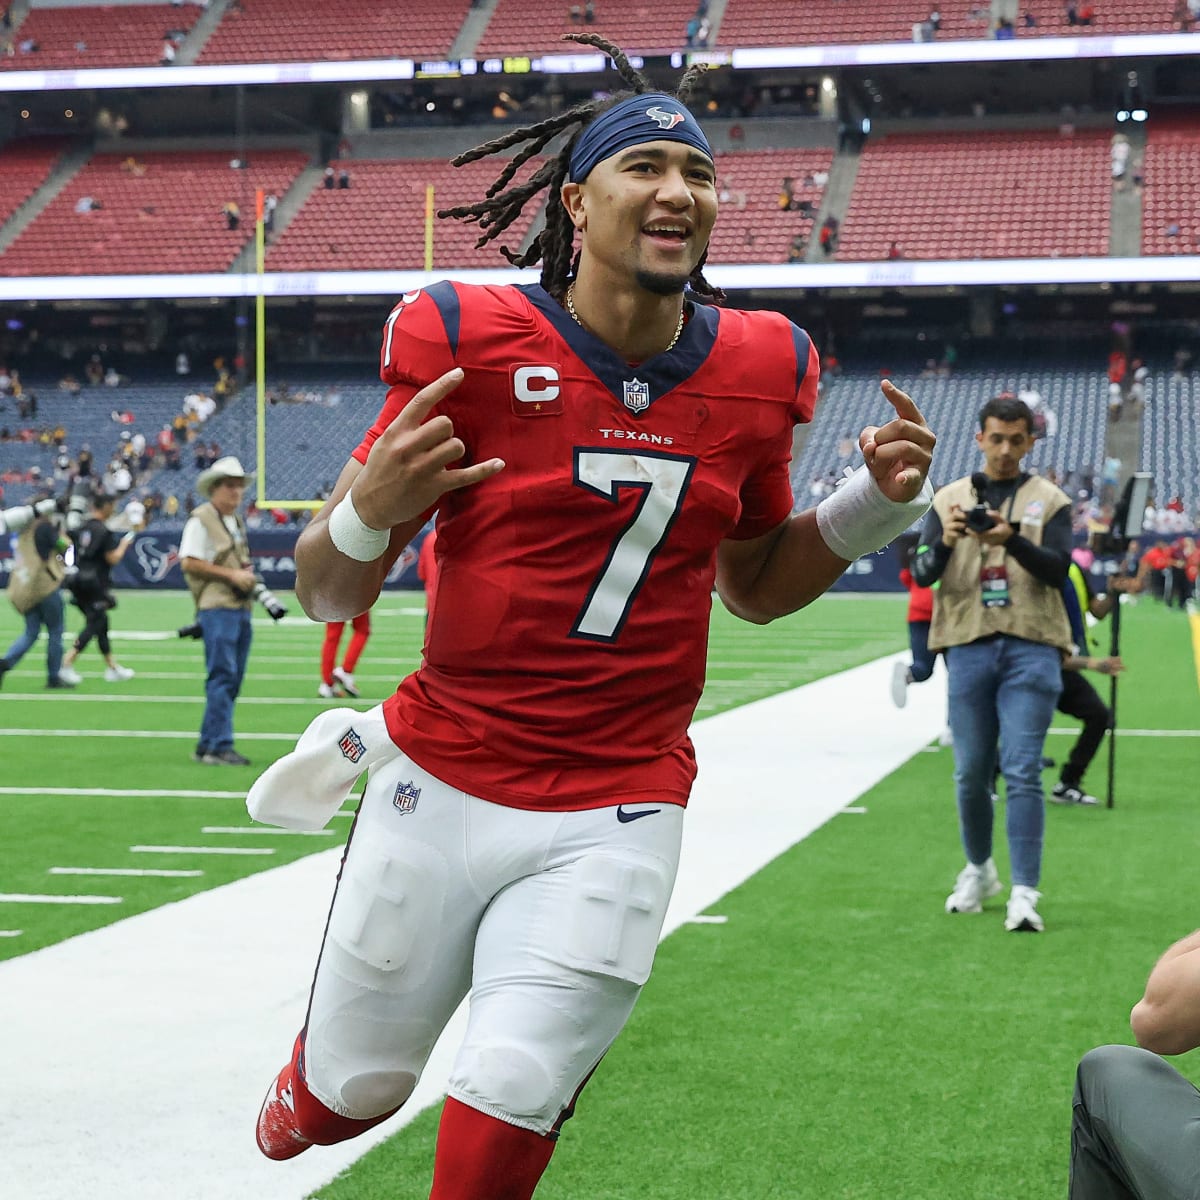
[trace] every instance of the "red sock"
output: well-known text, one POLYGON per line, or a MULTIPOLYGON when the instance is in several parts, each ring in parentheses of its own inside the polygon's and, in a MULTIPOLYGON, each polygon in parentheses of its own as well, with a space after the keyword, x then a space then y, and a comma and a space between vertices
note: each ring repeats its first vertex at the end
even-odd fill
POLYGON ((372 1118, 360 1119, 343 1116, 332 1111, 310 1092, 297 1066, 297 1060, 302 1044, 298 1037, 290 1069, 292 1101, 296 1127, 305 1138, 318 1145, 330 1145, 354 1138, 393 1115, 400 1106, 372 1118))
POLYGON ((328 685, 332 685, 333 681, 332 671, 336 661, 338 647, 344 626, 344 622, 326 622, 321 658, 321 680, 328 685))
POLYGON ((555 1140, 497 1119, 449 1097, 445 1101, 438 1134, 433 1185, 429 1200, 530 1200, 553 1152, 555 1140))

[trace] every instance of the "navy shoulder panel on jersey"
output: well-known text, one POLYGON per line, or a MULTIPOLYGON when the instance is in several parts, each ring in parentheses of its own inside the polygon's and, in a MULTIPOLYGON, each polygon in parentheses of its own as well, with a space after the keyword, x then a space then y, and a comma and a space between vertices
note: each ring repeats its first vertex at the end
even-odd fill
POLYGON ((539 284, 522 285, 517 288, 554 328, 603 385, 618 400, 624 402, 627 384, 636 383, 647 388, 649 403, 685 382, 699 370, 708 357, 716 341, 720 318, 719 309, 690 302, 690 315, 678 343, 670 352, 655 355, 635 367, 629 365, 605 343, 586 330, 539 284))
POLYGON ((444 279, 424 289, 427 296, 434 301, 440 313, 452 356, 457 354, 461 323, 461 306, 457 291, 453 283, 444 279))

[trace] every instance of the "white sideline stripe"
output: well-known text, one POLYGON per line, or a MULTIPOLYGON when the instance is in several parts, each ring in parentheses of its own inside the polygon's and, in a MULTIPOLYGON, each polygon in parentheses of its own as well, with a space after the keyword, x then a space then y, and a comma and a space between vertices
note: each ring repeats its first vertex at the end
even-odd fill
POLYGON ((155 790, 150 789, 68 788, 46 787, 6 787, 0 787, 0 795, 41 795, 110 797, 159 797, 231 799, 244 799, 246 791, 155 790))
POLYGON ((203 834, 258 835, 285 836, 330 837, 335 836, 335 831, 327 829, 315 830, 298 830, 286 829, 269 826, 256 825, 229 827, 207 826, 200 829, 203 834))
MULTIPOLYGON (((273 1164, 259 1155, 252 1128, 267 1085, 286 1058, 302 1019, 342 850, 329 849, 0 964, 0 1021, 6 1076, 21 1085, 0 1089, 5 1191, 24 1200, 61 1200, 65 1195, 110 1200, 161 1194, 166 1179, 172 1200, 302 1200, 426 1107, 440 1100, 465 1023, 460 1011, 439 1041, 414 1097, 400 1115, 355 1140, 273 1164), (80 980, 88 980, 88 1003, 78 1003, 80 980)), ((935 737, 945 725, 944 675, 912 690, 907 708, 895 711, 888 694, 893 665, 900 654, 700 722, 692 728, 701 768, 684 828, 684 851, 665 933, 704 912, 778 854, 819 827, 935 737), (871 730, 870 753, 864 753, 863 730, 871 730)))
POLYGON ((173 846, 165 845, 135 845, 128 848, 131 853, 192 854, 206 855, 259 856, 274 855, 274 848, 218 847, 173 846))
MULTIPOLYGON (((1134 737, 1145 738, 1152 737, 1175 738, 1191 738, 1200 737, 1200 730, 1180 729, 1163 730, 1145 729, 1117 729, 1117 737, 1134 737)), ((1079 732, 1076 728, 1051 728, 1047 733, 1051 735, 1077 737, 1079 732)))
POLYGON ((0 930, 0 938, 9 938, 22 936, 24 931, 20 930, 0 930))
POLYGON ((115 897, 91 895, 67 895, 12 893, 0 893, 0 903, 62 904, 67 905, 95 905, 120 904, 124 902, 122 897, 115 897))
POLYGON ((846 814, 866 814, 868 811, 867 807, 863 806, 847 806, 841 810, 841 813, 846 814))
POLYGON ((728 922, 728 917, 723 915, 706 915, 700 914, 688 919, 687 923, 692 924, 705 924, 720 925, 728 922))
MULTIPOLYGON (((139 730, 72 729, 58 732, 73 739, 85 737, 92 738, 110 738, 175 739, 193 741, 197 739, 197 730, 177 731, 139 730)), ((297 731, 276 733, 241 733, 237 735, 239 741, 248 740, 277 741, 294 743, 299 735, 297 731)), ((39 737, 55 736, 55 732, 43 729, 0 728, 0 737, 39 737)))
POLYGON ((113 876, 183 878, 200 877, 205 874, 202 870, 139 869, 131 868, 58 867, 50 867, 48 873, 54 875, 81 876, 113 876))
MULTIPOLYGON (((80 703, 136 703, 204 705, 207 701, 202 693, 195 696, 164 696, 126 693, 118 695, 105 692, 83 693, 73 690, 55 690, 48 693, 4 693, 5 700, 46 701, 80 703)), ((315 695, 311 699, 292 697, 239 697, 237 705, 307 706, 312 707, 326 705, 327 701, 315 695)))

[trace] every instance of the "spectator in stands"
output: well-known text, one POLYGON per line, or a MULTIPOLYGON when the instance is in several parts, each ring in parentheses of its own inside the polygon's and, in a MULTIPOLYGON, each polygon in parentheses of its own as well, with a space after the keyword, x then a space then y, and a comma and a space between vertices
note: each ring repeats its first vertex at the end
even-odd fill
POLYGON ((1080 26, 1092 26, 1095 20, 1095 6, 1090 3, 1084 3, 1079 6, 1077 21, 1080 26))
POLYGON ((1111 142, 1111 177, 1114 185, 1122 189, 1128 166, 1131 152, 1131 145, 1127 136, 1119 132, 1113 135, 1111 142))
POLYGON ((890 244, 886 256, 888 260, 896 260, 903 259, 905 256, 897 241, 893 240, 890 244))
POLYGON ((272 192, 267 194, 264 199, 263 212, 264 232, 268 235, 272 234, 274 230, 275 215, 278 204, 278 198, 276 194, 272 192))
POLYGON ((792 238, 789 244, 787 258, 787 262, 792 263, 804 262, 807 249, 807 244, 804 235, 797 233, 792 238))
POLYGON ((795 182, 793 176, 784 176, 777 199, 777 207, 782 211, 791 211, 795 210, 797 203, 795 195, 795 182))
POLYGON ((239 227, 240 223, 240 209, 236 201, 230 200, 223 205, 221 212, 226 221, 227 228, 232 231, 236 231, 239 227))
POLYGON ((337 178, 337 185, 338 189, 348 189, 351 185, 351 179, 350 174, 347 168, 343 166, 338 173, 337 178))
POLYGON ((333 190, 336 186, 336 173, 332 165, 327 165, 324 170, 323 175, 322 185, 325 190, 333 190))
POLYGON ((191 369, 189 356, 186 352, 181 350, 176 356, 175 365, 175 373, 180 376, 185 376, 189 374, 191 369))
POLYGON ((166 66, 171 65, 175 62, 177 54, 177 49, 175 41, 172 37, 166 36, 163 41, 160 58, 160 65, 166 66))
POLYGON ((839 220, 832 215, 828 215, 822 223, 819 233, 819 244, 822 251, 827 257, 831 255, 836 251, 839 231, 839 220))
POLYGON ((100 210, 104 207, 102 202, 98 199, 90 195, 84 195, 77 200, 74 209, 75 212, 81 214, 100 210))
POLYGON ((134 177, 143 177, 146 173, 146 166, 138 161, 135 156, 130 155, 122 162, 120 170, 134 177))
POLYGON ((89 386, 98 387, 104 383, 105 369, 98 353, 93 353, 85 365, 84 372, 89 386))
POLYGON ((1031 10, 1025 9, 1022 14, 1022 23, 1024 27, 1029 29, 1036 28, 1038 23, 1035 15, 1031 10))
POLYGON ((994 40, 1013 40, 1015 37, 1015 29, 1012 21, 1006 17, 1002 17, 997 20, 993 33, 994 40))
POLYGON ((707 15, 702 15, 700 19, 695 42, 696 48, 708 48, 711 34, 711 24, 707 15))

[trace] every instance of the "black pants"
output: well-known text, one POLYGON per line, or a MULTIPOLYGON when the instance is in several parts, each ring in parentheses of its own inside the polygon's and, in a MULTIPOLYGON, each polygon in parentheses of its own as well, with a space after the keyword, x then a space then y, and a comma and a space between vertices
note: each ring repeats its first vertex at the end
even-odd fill
POLYGON ((1095 689, 1079 670, 1062 670, 1063 687, 1057 705, 1058 711, 1082 721, 1084 726, 1061 772, 1061 781, 1068 786, 1079 787, 1083 776, 1102 743, 1105 731, 1112 727, 1112 714, 1095 689))
POLYGON ((94 637, 102 654, 106 657, 111 653, 108 612, 115 607, 115 598, 105 592, 77 590, 73 594, 73 601, 85 616, 85 626, 74 642, 75 653, 81 652, 94 637))

